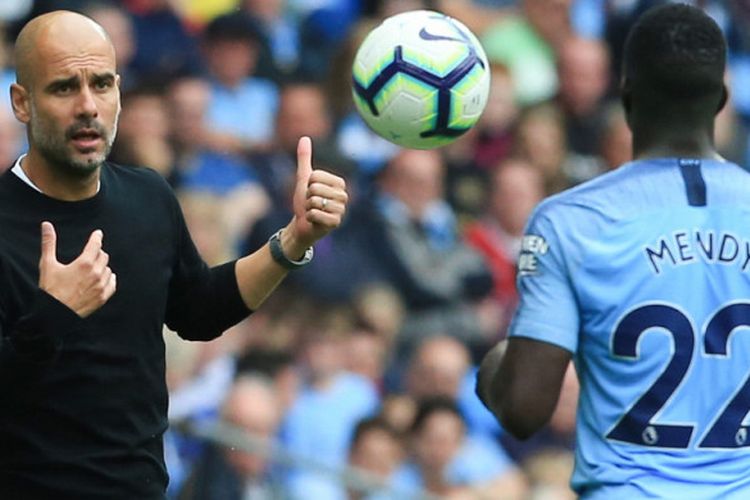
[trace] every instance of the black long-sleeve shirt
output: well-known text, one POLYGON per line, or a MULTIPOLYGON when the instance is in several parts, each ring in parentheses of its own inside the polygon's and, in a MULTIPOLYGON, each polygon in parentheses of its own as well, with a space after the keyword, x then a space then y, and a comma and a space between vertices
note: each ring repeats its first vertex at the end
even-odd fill
POLYGON ((39 193, 8 170, 0 179, 0 499, 146 499, 163 498, 168 480, 163 458, 162 435, 167 426, 167 395, 162 327, 165 322, 183 338, 194 340, 212 339, 250 313, 240 297, 232 262, 211 269, 200 259, 186 228, 180 208, 168 185, 152 170, 104 164, 101 173, 101 188, 93 198, 76 202, 59 201, 39 193), (57 259, 67 264, 79 256, 93 230, 103 230, 103 248, 110 256, 109 266, 117 276, 117 291, 100 309, 83 319, 38 287, 41 234, 40 224, 44 219, 53 223, 57 233, 57 259))

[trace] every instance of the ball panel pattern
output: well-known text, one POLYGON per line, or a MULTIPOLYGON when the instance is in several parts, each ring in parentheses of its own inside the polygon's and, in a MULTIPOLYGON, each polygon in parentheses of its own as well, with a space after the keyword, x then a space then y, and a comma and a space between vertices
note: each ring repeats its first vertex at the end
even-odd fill
POLYGON ((399 14, 387 20, 368 35, 356 55, 352 77, 354 102, 366 123, 376 132, 392 142, 409 147, 429 148, 448 143, 464 133, 476 123, 486 103, 489 86, 489 70, 486 57, 475 36, 459 22, 441 14, 425 11, 399 14))

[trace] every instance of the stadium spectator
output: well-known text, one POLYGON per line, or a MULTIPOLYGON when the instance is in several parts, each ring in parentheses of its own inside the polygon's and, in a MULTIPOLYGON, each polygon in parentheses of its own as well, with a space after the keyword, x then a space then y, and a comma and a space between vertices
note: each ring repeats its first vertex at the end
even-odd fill
POLYGON ((432 398, 420 402, 412 429, 410 459, 394 473, 393 484, 400 489, 413 491, 424 489, 434 494, 451 498, 484 498, 523 499, 527 489, 524 478, 511 462, 501 454, 495 454, 491 441, 479 440, 466 435, 465 423, 459 409, 450 398, 432 398))
POLYGON ((263 377, 256 375, 241 375, 232 385, 222 410, 222 422, 234 426, 238 429, 246 432, 252 443, 258 445, 258 452, 252 453, 240 449, 212 446, 207 449, 187 480, 179 496, 179 500, 231 500, 284 498, 285 493, 283 483, 278 472, 274 472, 273 457, 264 454, 272 451, 277 442, 277 431, 281 421, 281 411, 271 383, 263 377))
POLYGON ((382 338, 389 353, 391 352, 396 337, 402 326, 405 310, 397 291, 384 283, 372 283, 359 288, 352 301, 355 313, 359 319, 368 329, 382 338))
POLYGON ((260 57, 257 72, 259 76, 269 78, 279 83, 283 83, 295 76, 300 60, 301 53, 299 27, 297 21, 284 0, 240 0, 240 7, 257 21, 267 43, 267 54, 265 50, 260 57))
POLYGON ((487 333, 488 339, 494 341, 505 336, 507 327, 517 304, 516 281, 516 266, 521 247, 521 241, 526 223, 534 207, 540 202, 544 195, 544 180, 539 170, 528 162, 520 159, 510 158, 498 164, 490 174, 490 195, 482 217, 466 226, 465 235, 468 242, 484 256, 492 272, 494 285, 492 298, 484 300, 482 306, 488 318, 487 333))
POLYGON ((444 163, 438 152, 432 151, 402 150, 386 167, 378 178, 378 191, 369 203, 352 211, 352 216, 360 217, 359 224, 368 228, 364 246, 376 260, 373 264, 380 279, 398 291, 406 312, 402 328, 396 340, 397 357, 402 362, 410 356, 411 349, 425 336, 435 332, 445 332, 460 338, 467 343, 482 342, 479 324, 474 305, 477 300, 487 295, 491 288, 491 276, 481 256, 468 246, 459 233, 455 215, 444 199, 443 190, 444 163))
POLYGON ((590 179, 601 173, 604 169, 598 154, 604 128, 605 110, 604 102, 609 88, 611 69, 607 48, 602 41, 571 37, 561 44, 557 57, 559 86, 557 99, 564 117, 567 148, 574 157, 569 162, 570 167, 574 167, 576 171, 567 173, 577 183, 590 179))
MULTIPOLYGON (((423 341, 417 348, 410 362, 405 375, 404 387, 407 395, 417 402, 433 397, 443 396, 450 398, 456 402, 466 423, 468 435, 492 441, 499 437, 501 430, 491 413, 481 404, 473 389, 473 381, 476 375, 476 369, 472 366, 470 353, 466 347, 454 338, 443 335, 437 335, 423 341)), ((499 449, 495 449, 504 461, 506 455, 499 449)))
MULTIPOLYGON (((129 68, 134 76, 129 84, 137 85, 144 82, 165 81, 183 74, 195 74, 202 71, 203 67, 196 37, 188 30, 186 25, 175 10, 169 0, 123 0, 123 4, 130 11, 136 42, 136 50, 129 68)), ((54 5, 58 10, 63 6, 54 5)))
POLYGON ((478 167, 490 169, 510 154, 513 146, 514 130, 520 111, 516 102, 512 76, 508 68, 500 63, 492 63, 490 90, 486 106, 477 124, 478 134, 474 161, 478 167))
POLYGON ((196 77, 184 77, 176 80, 170 85, 169 98, 172 114, 175 120, 172 138, 176 150, 177 168, 173 176, 173 183, 182 188, 207 191, 220 195, 224 195, 234 190, 256 182, 256 177, 252 168, 240 154, 221 150, 211 149, 212 139, 207 116, 211 98, 211 86, 206 80, 196 77))
POLYGON ((211 141, 207 113, 210 97, 210 86, 206 80, 196 77, 184 77, 176 80, 169 87, 169 102, 173 118, 172 137, 176 166, 169 178, 172 184, 183 190, 201 191, 221 197, 222 212, 221 219, 227 229, 233 250, 239 249, 241 240, 258 219, 266 215, 270 207, 270 198, 258 179, 257 172, 243 155, 209 149, 211 141))
POLYGON ((122 99, 123 110, 120 115, 117 139, 113 145, 111 156, 113 161, 127 166, 147 165, 160 173, 163 177, 167 178, 171 175, 175 165, 175 157, 170 140, 172 123, 166 101, 160 89, 142 87, 123 94, 122 99))
POLYGON ((202 32, 202 50, 211 81, 211 94, 207 112, 207 128, 203 136, 204 146, 213 151, 236 154, 254 153, 268 150, 272 142, 276 112, 278 108, 278 88, 272 81, 256 76, 258 58, 265 42, 256 21, 243 12, 233 12, 218 17, 211 21, 202 32), (248 119, 248 113, 252 113, 253 119, 248 119))
POLYGON ((303 77, 315 80, 321 80, 329 73, 332 55, 337 51, 339 46, 347 37, 362 11, 362 0, 327 0, 323 2, 316 0, 293 0, 293 4, 300 18, 300 41, 301 53, 299 63, 299 72, 303 77))
POLYGON ((384 389, 384 380, 386 365, 388 345, 385 338, 376 332, 360 326, 345 338, 344 353, 344 367, 352 373, 358 374, 370 380, 381 394, 384 389))
POLYGON ((562 42, 570 35, 569 10, 571 0, 521 0, 521 14, 508 16, 500 19, 480 35, 482 43, 490 62, 503 64, 510 69, 518 102, 525 106, 539 103, 553 97, 557 91, 558 85, 555 67, 556 51, 562 42))
POLYGON ((526 107, 519 118, 516 140, 514 147, 514 155, 533 164, 543 174, 545 189, 545 194, 553 194, 569 187, 575 183, 575 179, 570 177, 568 173, 571 169, 569 164, 570 157, 565 136, 563 113, 555 103, 549 102, 543 104, 526 107))
MULTIPOLYGON (((518 0, 434 0, 422 8, 428 8, 436 9, 463 22, 471 30, 475 33, 482 33, 500 20, 515 13, 517 9, 518 0)), ((394 1, 391 3, 398 3, 394 1)))
MULTIPOLYGON (((379 480, 387 487, 391 484, 392 476, 403 460, 406 452, 402 435, 385 420, 380 417, 370 417, 359 421, 354 430, 349 452, 349 465, 353 466, 379 480)), ((375 492, 367 494, 349 489, 348 500, 365 500, 390 497, 387 493, 380 494, 375 492)))
MULTIPOLYGON (((346 464, 349 445, 355 425, 362 418, 373 415, 380 404, 376 387, 369 379, 344 370, 344 341, 352 332, 353 327, 349 312, 345 309, 316 304, 314 317, 308 318, 302 330, 300 340, 304 379, 298 396, 287 413, 282 428, 282 438, 287 450, 300 456, 313 458, 328 466, 341 466, 346 464)), ((340 484, 332 478, 296 468, 289 475, 287 484, 291 498, 299 499, 314 498, 344 498, 344 492, 340 484)))
POLYGON ((389 392, 383 397, 379 415, 391 425, 395 429, 403 435, 408 435, 416 415, 417 405, 415 400, 411 397, 405 394, 394 392, 389 392))
POLYGON ((236 373, 239 377, 244 374, 258 374, 269 379, 273 385, 273 389, 283 414, 286 414, 298 395, 300 383, 300 374, 294 358, 294 354, 284 348, 263 346, 250 346, 246 351, 239 354, 236 363, 236 373))

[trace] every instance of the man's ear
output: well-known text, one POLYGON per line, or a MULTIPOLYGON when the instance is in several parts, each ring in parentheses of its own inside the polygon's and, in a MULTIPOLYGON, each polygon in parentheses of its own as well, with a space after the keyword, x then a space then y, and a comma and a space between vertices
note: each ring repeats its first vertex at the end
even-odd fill
POLYGON ((632 86, 631 81, 627 78, 623 78, 622 80, 620 93, 622 106, 625 112, 625 118, 629 126, 632 107, 632 86))
POLYGON ((10 89, 10 94, 12 107, 15 117, 21 122, 25 124, 29 123, 31 118, 31 108, 30 95, 26 88, 16 83, 12 83, 10 89))
POLYGON ((726 104, 728 100, 728 90, 725 84, 723 84, 722 87, 722 95, 716 110, 717 115, 722 109, 723 109, 726 104))

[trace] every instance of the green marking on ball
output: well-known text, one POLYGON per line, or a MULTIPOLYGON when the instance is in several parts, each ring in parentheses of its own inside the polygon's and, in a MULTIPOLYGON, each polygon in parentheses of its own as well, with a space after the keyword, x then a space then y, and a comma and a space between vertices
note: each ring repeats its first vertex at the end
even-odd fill
POLYGON ((402 94, 408 95, 420 100, 424 103, 424 115, 437 115, 437 90, 433 87, 410 76, 402 73, 396 73, 383 87, 374 98, 375 107, 379 111, 384 110, 389 103, 396 99, 397 95, 402 94))
POLYGON ((357 92, 352 91, 353 100, 359 111, 361 115, 362 114, 369 116, 370 112, 368 104, 365 99, 362 99, 357 92))
POLYGON ((482 106, 478 107, 478 113, 472 114, 466 114, 465 110, 466 100, 466 94, 479 84, 486 70, 475 64, 474 68, 452 88, 452 94, 450 115, 448 124, 450 128, 470 128, 476 123, 481 113, 482 106))
POLYGON ((454 43, 441 48, 440 54, 434 54, 405 45, 402 48, 403 60, 435 75, 442 78, 447 75, 460 64, 469 53, 469 49, 466 45, 458 43, 454 43))
POLYGON ((353 68, 353 77, 365 88, 369 87, 372 83, 385 68, 394 61, 394 52, 389 54, 385 54, 373 63, 367 65, 355 64, 353 68))

